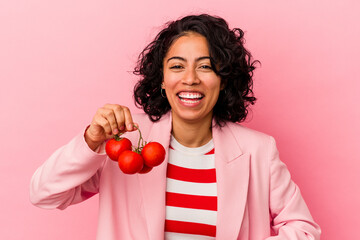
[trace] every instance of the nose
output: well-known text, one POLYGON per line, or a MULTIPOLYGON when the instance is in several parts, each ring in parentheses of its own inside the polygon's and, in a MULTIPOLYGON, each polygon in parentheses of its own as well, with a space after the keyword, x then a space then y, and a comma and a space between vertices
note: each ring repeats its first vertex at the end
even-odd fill
POLYGON ((195 85, 200 83, 200 80, 197 73, 196 73, 195 69, 188 69, 188 70, 185 75, 182 82, 187 85, 195 85))

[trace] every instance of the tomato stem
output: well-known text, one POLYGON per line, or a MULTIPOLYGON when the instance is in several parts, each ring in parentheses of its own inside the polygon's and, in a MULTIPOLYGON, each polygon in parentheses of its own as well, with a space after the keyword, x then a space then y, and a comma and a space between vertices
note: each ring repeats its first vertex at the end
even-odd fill
POLYGON ((143 138, 142 140, 142 135, 140 129, 136 126, 134 125, 137 130, 138 130, 140 137, 139 135, 138 148, 140 147, 140 140, 142 143, 143 138))
POLYGON ((120 141, 121 138, 120 138, 119 134, 115 134, 117 135, 114 135, 114 137, 116 141, 120 141))
POLYGON ((134 126, 138 131, 140 136, 139 137, 138 145, 136 149, 135 147, 135 151, 139 153, 140 153, 142 149, 146 143, 146 140, 144 145, 144 142, 141 131, 140 130, 135 124, 134 126), (140 144, 141 141, 141 146, 140 144))
POLYGON ((124 139, 120 136, 124 133, 117 133, 119 134, 115 134, 113 138, 117 141, 121 141, 119 140, 124 139))

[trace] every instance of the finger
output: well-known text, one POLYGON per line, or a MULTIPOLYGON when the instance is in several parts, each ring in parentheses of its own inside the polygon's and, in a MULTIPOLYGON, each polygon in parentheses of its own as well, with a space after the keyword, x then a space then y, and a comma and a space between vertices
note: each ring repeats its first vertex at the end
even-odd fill
MULTIPOLYGON (((112 109, 104 108, 100 110, 100 112, 103 118, 107 120, 108 124, 107 126, 110 126, 111 133, 114 134, 114 135, 119 133, 117 121, 114 113, 112 109)), ((109 133, 108 131, 105 132, 109 133)))
POLYGON ((113 109, 117 123, 118 127, 121 132, 124 132, 126 130, 125 121, 125 115, 124 113, 123 106, 119 105, 115 105, 114 104, 113 109))
POLYGON ((110 125, 106 118, 104 118, 100 112, 95 115, 95 116, 92 124, 97 125, 103 128, 105 135, 110 135, 112 134, 112 130, 110 125))
POLYGON ((132 131, 136 130, 136 127, 135 129, 134 124, 130 110, 126 107, 123 108, 123 109, 125 117, 125 123, 127 131, 132 131))
POLYGON ((131 113, 128 107, 116 104, 105 104, 104 108, 112 109, 114 112, 117 122, 118 127, 121 132, 128 131, 132 131, 136 130, 136 129, 133 122, 131 113))

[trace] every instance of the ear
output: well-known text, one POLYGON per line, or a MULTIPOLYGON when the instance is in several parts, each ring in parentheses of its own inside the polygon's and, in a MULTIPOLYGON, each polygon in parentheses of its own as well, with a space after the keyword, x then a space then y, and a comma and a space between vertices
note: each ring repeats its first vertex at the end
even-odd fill
POLYGON ((225 81, 222 81, 220 86, 220 90, 224 90, 226 86, 226 85, 225 81))

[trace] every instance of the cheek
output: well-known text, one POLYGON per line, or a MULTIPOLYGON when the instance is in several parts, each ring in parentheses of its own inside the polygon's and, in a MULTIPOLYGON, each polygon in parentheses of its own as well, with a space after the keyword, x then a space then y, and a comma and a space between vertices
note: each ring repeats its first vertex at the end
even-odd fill
POLYGON ((209 79, 207 87, 210 89, 211 89, 214 102, 215 100, 216 102, 220 93, 221 81, 219 78, 213 78, 209 79))
POLYGON ((181 81, 181 77, 180 74, 168 73, 165 72, 164 75, 163 80, 164 84, 166 87, 170 87, 170 86, 172 87, 176 85, 177 83, 181 81))
POLYGON ((221 83, 221 79, 217 77, 211 76, 210 76, 206 79, 207 85, 210 89, 212 89, 216 90, 220 89, 221 83))

